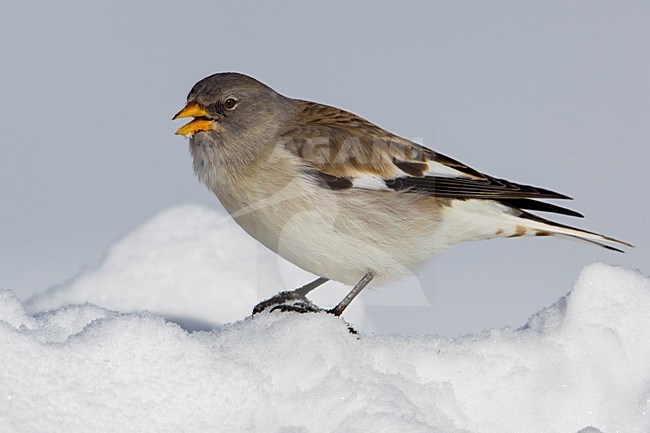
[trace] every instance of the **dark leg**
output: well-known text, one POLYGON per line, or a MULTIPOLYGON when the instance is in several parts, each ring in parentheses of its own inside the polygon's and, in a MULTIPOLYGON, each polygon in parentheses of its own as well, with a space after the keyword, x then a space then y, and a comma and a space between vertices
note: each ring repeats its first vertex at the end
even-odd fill
POLYGON ((329 279, 321 277, 299 288, 294 290, 294 292, 300 295, 305 296, 310 292, 326 282, 330 280, 329 279))
POLYGON ((315 312, 321 310, 309 301, 306 297, 308 293, 329 280, 321 277, 299 288, 292 291, 283 291, 272 297, 256 305, 253 310, 253 315, 260 313, 266 310, 273 311, 278 310, 285 311, 308 312, 315 312))
POLYGON ((345 297, 338 305, 328 311, 336 316, 340 316, 345 309, 352 301, 362 290, 366 286, 370 283, 374 276, 370 271, 363 277, 345 297))

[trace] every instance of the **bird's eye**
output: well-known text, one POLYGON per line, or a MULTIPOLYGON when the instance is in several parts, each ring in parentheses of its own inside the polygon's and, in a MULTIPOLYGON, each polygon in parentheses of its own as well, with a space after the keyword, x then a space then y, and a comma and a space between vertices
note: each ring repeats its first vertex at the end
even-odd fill
POLYGON ((230 97, 226 99, 224 103, 225 108, 229 109, 229 110, 233 109, 237 105, 238 101, 236 98, 230 97))

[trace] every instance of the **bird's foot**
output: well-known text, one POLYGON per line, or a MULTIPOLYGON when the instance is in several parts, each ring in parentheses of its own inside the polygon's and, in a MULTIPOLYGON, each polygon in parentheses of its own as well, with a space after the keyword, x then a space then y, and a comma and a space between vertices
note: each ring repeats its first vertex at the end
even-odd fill
MULTIPOLYGON (((267 312, 271 313, 276 311, 283 312, 312 313, 323 312, 339 316, 340 312, 337 313, 336 308, 328 309, 320 308, 296 290, 292 291, 283 291, 272 297, 259 303, 254 307, 252 315, 267 312)), ((346 322, 348 330, 351 334, 357 335, 359 333, 350 324, 346 322)))
POLYGON ((278 311, 285 312, 310 313, 319 312, 324 310, 316 306, 310 302, 298 302, 291 304, 283 304, 277 305, 271 308, 270 312, 278 311))
POLYGON ((314 304, 302 294, 301 294, 296 291, 284 291, 266 300, 261 302, 254 307, 252 315, 255 315, 266 311, 271 312, 277 311, 286 312, 309 313, 326 311, 314 304))

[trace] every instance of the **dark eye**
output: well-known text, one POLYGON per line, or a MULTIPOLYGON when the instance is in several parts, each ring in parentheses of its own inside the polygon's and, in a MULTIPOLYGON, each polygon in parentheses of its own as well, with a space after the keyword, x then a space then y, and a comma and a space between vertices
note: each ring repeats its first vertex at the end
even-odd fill
POLYGON ((226 99, 224 103, 225 108, 230 110, 231 109, 235 108, 236 104, 237 106, 238 101, 236 98, 230 97, 226 99))

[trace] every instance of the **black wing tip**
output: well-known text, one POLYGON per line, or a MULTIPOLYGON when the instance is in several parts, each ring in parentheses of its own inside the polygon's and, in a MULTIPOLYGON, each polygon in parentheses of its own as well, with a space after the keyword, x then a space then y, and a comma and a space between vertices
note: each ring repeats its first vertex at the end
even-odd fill
POLYGON ((525 198, 521 198, 517 199, 502 199, 497 201, 511 207, 518 209, 524 209, 534 211, 547 212, 580 218, 584 218, 584 215, 574 210, 549 203, 525 198))
POLYGON ((491 178, 497 181, 505 184, 514 186, 520 188, 522 192, 533 193, 529 198, 552 199, 573 200, 573 198, 565 194, 554 191, 544 188, 523 184, 508 181, 508 180, 496 178, 491 178))
POLYGON ((573 197, 569 196, 565 194, 545 189, 538 188, 540 189, 538 190, 544 193, 544 194, 548 194, 553 196, 552 198, 556 199, 569 200, 573 200, 573 197))
POLYGON ((624 254, 627 253, 623 250, 609 245, 601 244, 602 247, 607 249, 613 251, 624 254))

